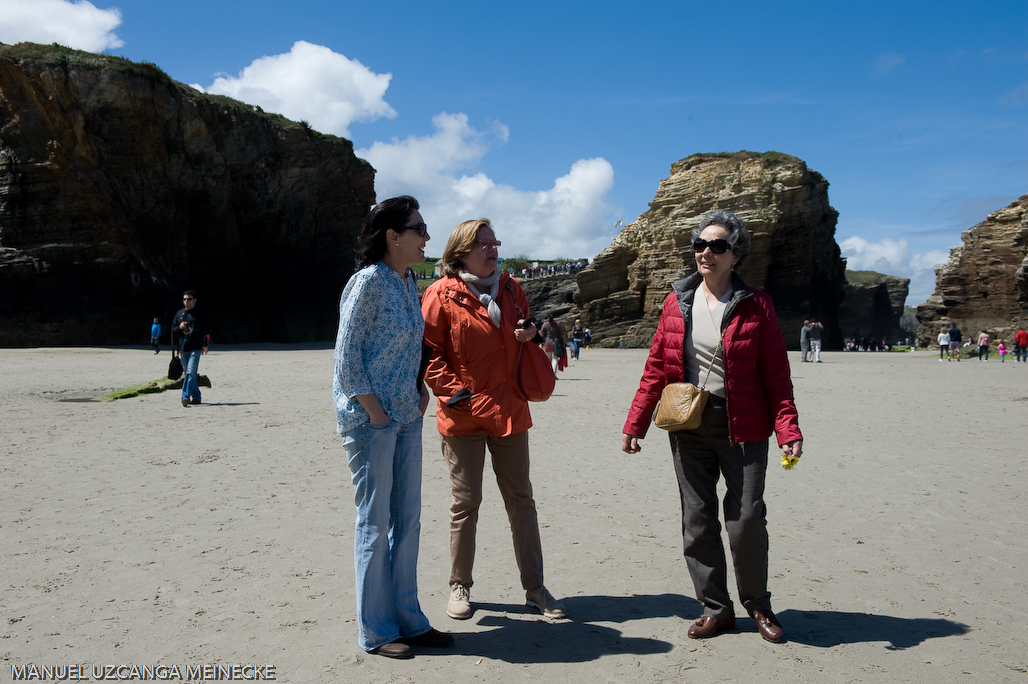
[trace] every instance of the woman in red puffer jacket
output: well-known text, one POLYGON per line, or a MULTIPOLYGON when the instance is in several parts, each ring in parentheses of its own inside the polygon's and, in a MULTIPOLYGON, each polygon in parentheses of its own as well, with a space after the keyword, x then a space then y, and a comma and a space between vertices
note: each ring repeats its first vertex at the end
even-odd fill
POLYGON ((745 285, 733 270, 749 250, 750 238, 746 225, 730 211, 715 209, 705 215, 694 233, 693 245, 698 273, 675 283, 665 302, 640 384, 623 431, 622 450, 635 454, 666 384, 689 381, 699 387, 704 378, 710 394, 699 428, 669 433, 682 504, 684 551, 698 600, 704 605, 704 615, 687 631, 690 638, 708 638, 735 628, 734 606, 728 593, 726 562, 720 532, 716 486, 722 472, 728 489, 724 501, 725 523, 732 551, 740 600, 765 640, 777 642, 785 638, 782 626, 771 609, 767 580, 768 540, 763 492, 768 460, 768 439, 773 430, 786 455, 799 458, 803 449, 784 339, 769 296, 745 285))

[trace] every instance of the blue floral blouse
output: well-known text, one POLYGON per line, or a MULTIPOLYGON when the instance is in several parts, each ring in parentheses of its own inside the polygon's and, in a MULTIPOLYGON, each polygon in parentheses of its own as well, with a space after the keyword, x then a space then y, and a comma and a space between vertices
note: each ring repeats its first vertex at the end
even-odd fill
POLYGON ((342 433, 369 422, 369 415, 356 399, 355 395, 374 394, 390 418, 404 424, 412 423, 420 416, 417 374, 420 367, 424 322, 418 298, 416 282, 409 274, 403 277, 380 261, 355 273, 347 283, 340 300, 339 325, 334 357, 335 363, 333 390, 338 432, 342 433))

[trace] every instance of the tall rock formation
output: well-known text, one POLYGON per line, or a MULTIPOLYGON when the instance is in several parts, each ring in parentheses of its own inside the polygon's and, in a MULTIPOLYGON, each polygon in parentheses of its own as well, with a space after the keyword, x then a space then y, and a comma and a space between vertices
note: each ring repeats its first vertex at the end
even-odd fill
POLYGON ((742 151, 734 154, 697 154, 672 164, 670 176, 662 181, 648 211, 622 230, 610 246, 577 276, 579 292, 569 318, 580 318, 591 327, 594 339, 601 345, 612 345, 621 337, 629 347, 649 346, 664 300, 673 282, 695 271, 691 232, 704 213, 713 208, 727 208, 746 221, 752 236, 751 252, 737 270, 744 281, 771 294, 789 347, 798 349, 800 329, 805 318, 817 317, 825 324, 824 348, 840 348, 843 340, 836 314, 843 296, 845 264, 834 238, 837 213, 828 203, 828 182, 798 158, 774 152, 761 154, 742 151))
POLYGON ((352 143, 227 98, 203 94, 170 79, 155 66, 53 46, 0 46, 0 345, 145 343, 150 320, 158 315, 167 326, 184 289, 195 289, 212 319, 214 342, 328 340, 334 336, 339 294, 353 268, 353 236, 374 200, 374 169, 354 156, 352 143))
POLYGON ((988 330, 994 342, 1002 338, 1009 344, 1019 327, 1028 326, 1028 195, 1024 195, 1007 207, 991 213, 980 223, 962 233, 962 245, 952 249, 947 264, 936 268, 936 289, 926 302, 918 306, 917 317, 919 322, 918 341, 921 346, 935 346, 937 335, 941 327, 955 322, 965 336, 988 330))

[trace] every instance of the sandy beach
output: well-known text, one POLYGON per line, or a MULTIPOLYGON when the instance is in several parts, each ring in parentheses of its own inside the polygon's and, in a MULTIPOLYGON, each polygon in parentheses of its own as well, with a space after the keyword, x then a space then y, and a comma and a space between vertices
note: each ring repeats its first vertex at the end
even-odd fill
POLYGON ((335 426, 331 400, 332 349, 317 347, 216 347, 200 364, 213 383, 200 406, 181 407, 177 391, 111 402, 94 401, 105 392, 157 378, 165 373, 170 355, 140 348, 0 349, 0 539, 2 550, 0 681, 13 680, 23 666, 81 666, 90 677, 94 665, 185 668, 205 665, 270 667, 279 682, 470 682, 547 681, 636 682, 1028 682, 1028 524, 1023 493, 1028 477, 1028 365, 1007 361, 940 363, 934 353, 825 353, 823 364, 802 364, 790 353, 805 446, 804 457, 792 472, 773 466, 768 475, 771 592, 789 641, 767 644, 738 606, 738 630, 703 642, 686 638, 689 623, 701 614, 682 557, 678 495, 666 435, 654 428, 632 458, 619 450, 620 432, 645 359, 645 350, 583 350, 581 360, 561 374, 552 400, 533 406, 533 477, 544 545, 547 585, 568 607, 571 619, 553 622, 525 609, 502 502, 490 477, 481 514, 472 619, 458 622, 445 616, 449 485, 431 407, 426 421, 419 598, 434 627, 456 634, 457 646, 398 661, 365 654, 356 645, 352 544, 354 511, 349 472, 335 426))

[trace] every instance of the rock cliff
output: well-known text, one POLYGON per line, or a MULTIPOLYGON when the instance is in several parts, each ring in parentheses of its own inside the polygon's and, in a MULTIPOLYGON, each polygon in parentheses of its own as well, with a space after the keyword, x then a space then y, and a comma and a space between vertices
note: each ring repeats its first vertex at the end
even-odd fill
POLYGON ((615 344, 620 337, 630 346, 649 346, 664 299, 674 281, 695 271, 691 232, 705 212, 713 208, 729 209, 746 221, 753 237, 751 252, 737 271, 748 284, 767 291, 773 299, 789 348, 799 348, 799 331, 805 318, 818 317, 825 326, 824 344, 827 349, 842 347, 842 337, 837 314, 843 297, 845 264, 834 238, 837 213, 828 203, 828 182, 799 159, 785 154, 740 152, 732 154, 696 154, 673 164, 670 176, 661 182, 649 210, 623 229, 614 242, 577 276, 579 291, 569 318, 581 318, 592 328, 594 341, 606 347, 615 344))
POLYGON ((170 79, 155 66, 53 46, 0 46, 0 345, 97 344, 146 343, 151 318, 158 315, 167 328, 184 289, 195 289, 212 319, 214 342, 331 340, 334 336, 339 293, 353 269, 352 238, 374 200, 374 169, 354 156, 352 144, 228 98, 206 95, 170 79))
POLYGON ((862 336, 872 335, 877 339, 885 339, 891 342, 897 342, 909 338, 913 339, 912 331, 907 330, 900 324, 905 310, 905 302, 909 293, 909 279, 886 275, 863 272, 872 276, 865 282, 847 282, 844 291, 844 298, 838 310, 838 320, 844 336, 852 337, 858 328, 862 336))
POLYGON ((984 329, 990 333, 994 347, 999 339, 1005 340, 1008 346, 1019 327, 1028 326, 1028 195, 1024 195, 1007 207, 989 214, 984 221, 962 233, 962 245, 952 249, 947 263, 936 269, 936 289, 926 302, 918 306, 918 341, 921 346, 936 346, 936 337, 942 325, 955 322, 965 336, 977 333, 984 329))

